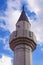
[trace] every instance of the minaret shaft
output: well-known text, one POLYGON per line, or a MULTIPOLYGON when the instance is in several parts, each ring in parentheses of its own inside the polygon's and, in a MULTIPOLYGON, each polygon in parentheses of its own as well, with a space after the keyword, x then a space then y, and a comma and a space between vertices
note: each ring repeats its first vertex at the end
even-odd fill
POLYGON ((32 65, 32 49, 28 46, 23 44, 19 44, 21 45, 17 45, 14 49, 14 53, 15 55, 14 58, 15 56, 14 61, 14 65, 32 65))

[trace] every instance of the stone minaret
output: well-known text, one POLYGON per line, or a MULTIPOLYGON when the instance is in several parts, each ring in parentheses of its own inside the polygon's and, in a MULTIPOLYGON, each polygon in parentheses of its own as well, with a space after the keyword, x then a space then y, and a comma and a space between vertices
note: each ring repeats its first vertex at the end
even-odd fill
POLYGON ((19 19, 16 24, 16 31, 13 31, 13 32, 10 37, 10 43, 9 41, 10 47, 13 51, 14 53, 14 65, 32 65, 32 50, 33 52, 36 48, 36 38, 33 32, 31 31, 30 30, 31 25, 30 22, 29 22, 24 10, 24 7, 23 10, 19 19))

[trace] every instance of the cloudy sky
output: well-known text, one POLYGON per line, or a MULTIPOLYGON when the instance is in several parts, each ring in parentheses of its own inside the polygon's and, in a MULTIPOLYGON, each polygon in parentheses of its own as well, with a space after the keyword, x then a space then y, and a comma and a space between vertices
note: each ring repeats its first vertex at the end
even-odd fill
POLYGON ((25 7, 25 11, 29 20, 31 24, 31 30, 35 33, 37 40, 37 46, 36 50, 32 53, 32 57, 33 65, 43 65, 43 0, 0 0, 0 65, 13 65, 13 58, 14 56, 12 51, 9 47, 9 37, 13 30, 14 31, 16 29, 15 25, 17 21, 20 16, 22 9, 23 4, 25 7))

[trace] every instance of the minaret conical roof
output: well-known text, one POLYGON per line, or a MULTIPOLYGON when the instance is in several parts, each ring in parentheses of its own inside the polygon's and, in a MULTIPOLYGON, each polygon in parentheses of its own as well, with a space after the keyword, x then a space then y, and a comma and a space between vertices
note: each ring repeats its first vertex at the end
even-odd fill
POLYGON ((23 5, 23 9, 19 19, 17 20, 20 21, 25 21, 29 22, 24 10, 24 6, 23 5))

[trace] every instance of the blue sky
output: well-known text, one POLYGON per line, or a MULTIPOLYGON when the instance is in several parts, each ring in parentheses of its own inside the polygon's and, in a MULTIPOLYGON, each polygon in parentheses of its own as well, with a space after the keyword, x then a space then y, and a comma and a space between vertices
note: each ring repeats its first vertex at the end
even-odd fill
POLYGON ((16 25, 15 27, 17 21, 20 16, 22 9, 23 4, 25 7, 25 11, 29 20, 31 24, 31 30, 35 33, 37 40, 37 45, 36 50, 32 53, 32 57, 33 65, 43 65, 43 0, 0 0, 0 65, 12 65, 13 63, 13 59, 14 55, 12 51, 9 47, 9 37, 12 32, 16 29, 16 25), (9 61, 8 62, 8 60, 9 60, 9 61), (6 61, 6 62, 5 63, 5 61, 6 61))

